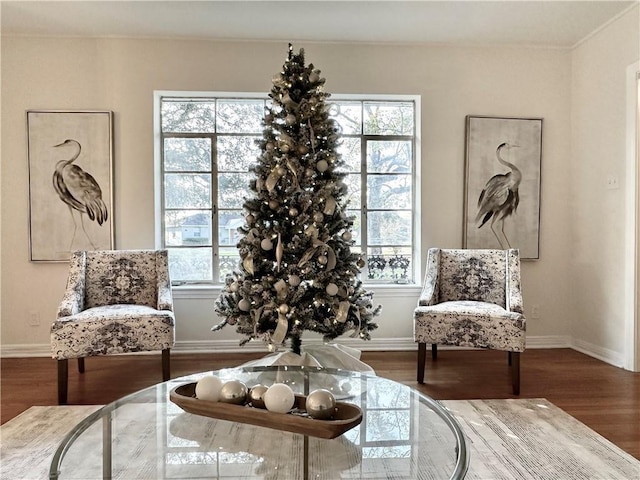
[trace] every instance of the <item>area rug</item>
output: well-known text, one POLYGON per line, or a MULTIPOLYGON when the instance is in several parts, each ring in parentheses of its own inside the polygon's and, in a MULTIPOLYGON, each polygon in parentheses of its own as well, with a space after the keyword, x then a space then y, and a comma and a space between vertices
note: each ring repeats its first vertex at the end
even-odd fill
MULTIPOLYGON (((469 445, 470 463, 467 478, 485 480, 497 479, 540 480, 600 479, 605 480, 621 479, 636 480, 640 478, 640 462, 545 399, 513 399, 509 400, 453 400, 440 402, 459 420, 469 445)), ((56 406, 52 407, 33 407, 0 427, 0 480, 34 480, 47 478, 51 458, 63 436, 83 418, 96 410, 98 406, 56 406)))

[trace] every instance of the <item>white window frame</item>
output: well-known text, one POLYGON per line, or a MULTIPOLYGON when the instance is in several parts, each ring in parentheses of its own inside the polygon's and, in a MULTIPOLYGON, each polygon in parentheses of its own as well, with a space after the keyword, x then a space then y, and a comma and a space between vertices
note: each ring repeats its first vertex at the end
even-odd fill
MULTIPOLYGON (((362 280, 364 284, 377 290, 384 289, 390 289, 397 293, 404 290, 413 295, 420 287, 421 279, 421 209, 421 95, 404 95, 332 94, 328 101, 334 100, 339 101, 399 101, 412 102, 414 106, 414 134, 413 156, 414 160, 412 182, 413 205, 412 226, 412 274, 413 280, 406 284, 401 284, 374 282, 368 280, 365 267, 362 280)), ((155 216, 154 235, 156 248, 164 248, 162 244, 164 223, 163 218, 163 201, 162 138, 160 110, 162 97, 184 98, 215 98, 228 99, 239 98, 268 100, 268 94, 252 92, 166 91, 154 91, 154 108, 153 112, 154 136, 154 204, 155 216)), ((195 298, 208 297, 207 291, 219 291, 222 287, 221 283, 214 281, 200 283, 192 282, 176 285, 176 288, 192 292, 185 298, 195 298)), ((212 226, 212 236, 214 231, 212 226)))

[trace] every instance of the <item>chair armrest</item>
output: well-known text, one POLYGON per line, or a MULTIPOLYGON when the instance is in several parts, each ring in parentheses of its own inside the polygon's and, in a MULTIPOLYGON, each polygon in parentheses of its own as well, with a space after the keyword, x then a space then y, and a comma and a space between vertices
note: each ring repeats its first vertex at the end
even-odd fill
POLYGON ((166 310, 173 311, 173 303, 171 285, 168 264, 168 254, 166 250, 157 251, 156 269, 157 273, 157 293, 158 297, 157 302, 157 310, 166 310))
POLYGON ((66 289, 57 311, 57 318, 66 317, 80 313, 84 308, 85 284, 85 274, 86 258, 84 252, 77 251, 72 253, 70 260, 69 272, 66 289))
POLYGON ((510 249, 507 254, 508 256, 508 272, 507 279, 506 310, 523 314, 523 300, 521 286, 520 263, 518 249, 510 249))
POLYGON ((418 301, 418 305, 423 306, 433 305, 437 303, 437 284, 439 268, 439 250, 441 249, 431 248, 428 253, 425 276, 421 293, 418 301))

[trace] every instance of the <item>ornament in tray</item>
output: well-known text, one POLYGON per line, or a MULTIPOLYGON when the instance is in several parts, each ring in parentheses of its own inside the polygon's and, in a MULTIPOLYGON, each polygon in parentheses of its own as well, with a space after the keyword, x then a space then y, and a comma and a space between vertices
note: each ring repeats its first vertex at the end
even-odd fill
POLYGON ((307 396, 295 394, 289 386, 283 383, 276 383, 270 386, 258 385, 249 388, 242 382, 235 380, 224 382, 214 375, 208 375, 195 382, 181 385, 170 391, 170 400, 187 412, 219 419, 249 424, 323 438, 331 439, 341 435, 361 422, 363 413, 358 406, 343 402, 337 402, 330 391, 323 389, 316 389, 307 396))

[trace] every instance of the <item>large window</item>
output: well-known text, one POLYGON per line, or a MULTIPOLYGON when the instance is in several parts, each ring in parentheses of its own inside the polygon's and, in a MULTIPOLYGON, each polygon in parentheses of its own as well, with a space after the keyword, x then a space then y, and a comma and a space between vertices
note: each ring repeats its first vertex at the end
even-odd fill
MULTIPOLYGON (((262 137, 262 119, 268 98, 242 94, 232 95, 208 94, 156 93, 156 116, 159 129, 158 157, 158 245, 169 250, 171 276, 174 283, 202 283, 219 284, 236 267, 239 257, 236 247, 238 237, 237 228, 244 223, 243 201, 253 193, 249 190, 250 168, 260 153, 255 141, 262 137)), ((355 249, 365 253, 367 262, 362 272, 363 280, 372 283, 411 283, 415 282, 417 230, 416 205, 416 142, 418 103, 414 98, 357 99, 334 95, 330 98, 331 114, 342 129, 341 153, 348 187, 348 214, 355 218, 354 231, 355 249)))

